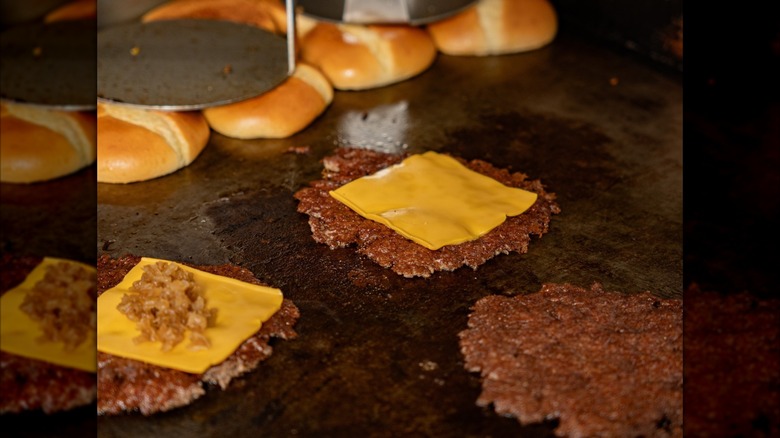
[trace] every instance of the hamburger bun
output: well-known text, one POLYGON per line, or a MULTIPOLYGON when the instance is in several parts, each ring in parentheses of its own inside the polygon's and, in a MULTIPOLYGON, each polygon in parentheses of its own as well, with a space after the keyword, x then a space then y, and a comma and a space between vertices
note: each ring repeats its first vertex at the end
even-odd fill
POLYGON ((161 5, 144 14, 141 20, 145 22, 176 19, 205 19, 230 21, 247 24, 262 28, 274 33, 282 33, 286 25, 286 15, 284 6, 276 0, 175 0, 161 5))
POLYGON ((558 24, 556 11, 548 0, 479 0, 475 5, 455 15, 443 20, 429 24, 427 28, 439 52, 450 55, 483 56, 516 53, 533 50, 549 44, 556 36, 558 24))
MULTIPOLYGON (((280 85, 260 96, 236 103, 207 109, 203 113, 212 129, 224 135, 241 139, 264 138, 283 138, 288 137, 305 128, 328 107, 333 97, 333 88, 321 72, 307 65, 298 65, 293 75, 280 85)), ((285 33, 287 28, 285 7, 277 0, 176 0, 162 5, 146 13, 141 20, 145 22, 173 19, 198 19, 231 21, 255 26, 276 34, 285 33)), ((312 20, 298 17, 298 23, 310 23, 312 20)), ((312 24, 303 24, 303 29, 309 29, 312 24)))
POLYGON ((148 180, 169 174, 191 164, 205 147, 209 139, 210 131, 205 119, 200 112, 181 112, 148 110, 108 104, 99 104, 97 116, 98 133, 97 182, 114 183, 128 183, 148 180))
POLYGON ((304 129, 326 109, 333 99, 333 89, 329 82, 317 69, 305 64, 298 64, 295 73, 279 86, 257 97, 231 104, 206 109, 202 112, 211 128, 225 136, 242 139, 265 138, 286 138, 304 129))
MULTIPOLYGON (((174 0, 151 10, 140 19, 144 22, 178 19, 205 19, 231 21, 256 26, 275 34, 287 34, 287 16, 285 6, 281 0, 174 0)), ((296 13, 296 27, 298 39, 307 33, 317 24, 316 20, 296 13)))
POLYGON ((94 113, 62 111, 33 106, 7 103, 0 105, 0 181, 14 183, 34 183, 53 179, 73 173, 95 162, 96 150, 96 123, 94 113))
POLYGON ((97 0, 74 0, 59 7, 48 13, 44 18, 44 23, 49 23, 61 21, 95 19, 97 18, 97 0))
POLYGON ((405 25, 355 25, 319 23, 306 33, 303 28, 299 34, 302 60, 320 69, 330 81, 334 88, 341 90, 361 90, 379 87, 403 81, 424 72, 435 61, 436 49, 431 38, 423 29, 405 25))

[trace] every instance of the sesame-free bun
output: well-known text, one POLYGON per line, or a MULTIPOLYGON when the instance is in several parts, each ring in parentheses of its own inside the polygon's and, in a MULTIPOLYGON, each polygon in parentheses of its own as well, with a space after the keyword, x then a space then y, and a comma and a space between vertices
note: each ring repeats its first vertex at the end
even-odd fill
POLYGON ((320 69, 337 90, 363 90, 397 83, 422 73, 432 64, 436 56, 436 49, 431 38, 424 29, 406 25, 351 25, 320 22, 305 33, 299 33, 302 60, 320 69))
POLYGON ((151 10, 142 16, 142 22, 177 19, 193 19, 222 20, 248 24, 265 29, 274 33, 281 33, 286 26, 285 22, 286 16, 284 7, 278 0, 175 0, 163 4, 151 10))
MULTIPOLYGON (((284 2, 280 0, 175 0, 163 4, 147 12, 141 19, 144 22, 175 19, 205 19, 230 21, 247 24, 262 28, 276 34, 287 34, 287 16, 284 2)), ((306 33, 318 22, 299 13, 296 17, 296 27, 298 36, 306 33)))
MULTIPOLYGON (((301 14, 296 14, 296 48, 301 60, 320 70, 335 89, 344 90, 359 90, 379 87, 402 81, 418 74, 427 69, 435 59, 436 49, 431 38, 424 29, 407 25, 377 26, 334 24, 322 22, 301 14)), ((285 34, 287 30, 287 16, 284 3, 279 0, 174 0, 152 9, 141 18, 143 22, 173 19, 201 19, 224 20, 253 25, 277 34, 285 34)))
POLYGON ((475 5, 455 15, 440 21, 428 24, 427 28, 440 52, 450 55, 483 56, 524 52, 540 48, 550 43, 556 35, 558 24, 557 15, 551 3, 547 0, 479 0, 475 5))
POLYGON ((49 23, 61 21, 79 20, 96 19, 97 15, 97 0, 74 0, 59 7, 48 13, 44 18, 44 23, 49 23))
MULTIPOLYGON (((259 96, 239 102, 205 109, 203 113, 211 128, 226 136, 243 139, 264 138, 286 138, 305 128, 328 107, 333 98, 333 88, 323 74, 311 66, 299 63, 294 73, 281 84, 259 96)), ((224 20, 255 26, 277 34, 285 33, 287 29, 285 6, 278 0, 176 0, 164 4, 146 13, 141 20, 145 22, 174 19, 224 20)), ((297 16, 299 33, 304 33, 313 26, 311 19, 297 16)))
POLYGON ((226 136, 242 139, 265 138, 286 138, 304 129, 328 107, 333 98, 333 88, 320 71, 306 64, 298 64, 294 74, 277 87, 257 97, 235 103, 203 110, 203 114, 212 129, 226 136))
POLYGON ((191 164, 206 146, 210 135, 210 130, 202 114, 198 111, 177 112, 152 110, 109 104, 99 104, 97 115, 98 135, 97 178, 99 182, 112 183, 128 183, 148 180, 169 174, 191 164))
POLYGON ((0 181, 14 183, 31 183, 45 181, 71 174, 95 162, 96 148, 96 125, 94 113, 73 111, 63 111, 34 106, 7 103, 0 106, 0 181))

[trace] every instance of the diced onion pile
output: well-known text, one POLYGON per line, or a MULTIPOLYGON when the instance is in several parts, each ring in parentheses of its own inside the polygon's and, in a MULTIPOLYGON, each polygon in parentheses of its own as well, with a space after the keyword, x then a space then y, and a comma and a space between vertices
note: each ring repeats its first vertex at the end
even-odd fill
POLYGON ((66 351, 72 351, 87 339, 88 334, 96 330, 96 308, 97 290, 95 273, 75 264, 61 262, 48 267, 43 279, 36 283, 32 290, 27 293, 20 307, 22 311, 39 324, 43 332, 39 342, 63 342, 66 351))
POLYGON ((135 282, 130 289, 133 293, 125 294, 117 308, 122 313, 137 324, 140 335, 134 338, 134 342, 162 342, 161 351, 169 351, 182 341, 189 330, 190 343, 188 348, 195 350, 207 348, 211 345, 205 333, 206 328, 214 325, 217 313, 215 308, 207 309, 207 304, 199 286, 194 280, 193 275, 176 264, 157 261, 154 265, 145 266, 141 280, 135 282))

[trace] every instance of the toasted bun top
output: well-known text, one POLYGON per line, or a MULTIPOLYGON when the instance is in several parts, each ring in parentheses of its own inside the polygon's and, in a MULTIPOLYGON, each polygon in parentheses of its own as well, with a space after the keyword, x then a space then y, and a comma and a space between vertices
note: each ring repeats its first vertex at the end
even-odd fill
POLYGON ((183 165, 190 164, 204 148, 208 140, 210 133, 208 125, 200 111, 188 111, 184 112, 148 110, 119 105, 99 104, 98 109, 98 121, 106 117, 115 118, 151 131, 163 137, 168 145, 180 156, 183 165))
POLYGON ((24 105, 2 104, 0 114, 0 159, 2 166, 0 177, 3 182, 30 183, 54 179, 74 172, 93 163, 96 156, 96 121, 93 113, 69 112, 24 105))
POLYGON ((553 7, 548 0, 479 0, 477 4, 453 16, 438 22, 429 24, 427 28, 439 50, 443 53, 453 55, 466 55, 479 56, 514 53, 537 49, 551 42, 557 33, 557 16, 553 7))
POLYGON ((279 22, 280 18, 284 23, 285 9, 277 0, 176 0, 164 4, 146 13, 142 18, 143 22, 174 19, 206 19, 231 21, 253 25, 275 33, 282 33, 279 22))
MULTIPOLYGON (((142 18, 143 22, 172 19, 207 19, 232 21, 256 26, 276 34, 287 34, 287 16, 285 6, 281 0, 175 0, 164 4, 146 13, 142 18)), ((296 28, 297 40, 307 33, 318 23, 314 19, 304 16, 299 13, 296 17, 296 28)))
POLYGON ((412 26, 396 25, 373 25, 369 26, 349 25, 338 25, 327 23, 319 23, 301 39, 303 61, 320 68, 336 89, 364 89, 382 86, 401 81, 420 73, 429 67, 435 59, 436 51, 430 36, 423 30, 412 26))
POLYGON ((48 13, 44 18, 44 22, 47 23, 61 21, 87 19, 95 19, 97 16, 97 0, 74 0, 48 13))
POLYGON ((118 105, 98 104, 98 182, 123 183, 142 181, 166 175, 190 164, 206 146, 211 132, 201 112, 173 112, 142 109, 118 105))
POLYGON ((94 112, 63 111, 28 105, 3 104, 2 116, 17 118, 53 131, 65 137, 85 165, 93 163, 96 157, 96 121, 94 112))
POLYGON ((98 182, 123 183, 142 181, 152 179, 175 171, 182 167, 180 158, 168 144, 162 136, 152 131, 113 117, 101 117, 98 122, 101 133, 99 139, 98 182))
POLYGON ((325 110, 333 98, 333 89, 325 77, 317 70, 305 64, 299 64, 293 75, 277 87, 257 97, 229 105, 205 109, 203 113, 212 129, 226 136, 245 139, 252 138, 285 138, 303 129, 325 110))

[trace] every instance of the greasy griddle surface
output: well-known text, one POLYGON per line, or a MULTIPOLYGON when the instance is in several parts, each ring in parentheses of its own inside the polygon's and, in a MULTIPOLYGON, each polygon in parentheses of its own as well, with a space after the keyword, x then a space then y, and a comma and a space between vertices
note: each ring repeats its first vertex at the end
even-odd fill
MULTIPOLYGON (((32 184, 18 184, 0 183, 0 249, 4 255, 16 259, 31 257, 36 260, 46 256, 70 259, 92 264, 96 262, 95 243, 96 239, 96 171, 94 165, 75 173, 55 180, 32 184)), ((72 410, 48 415, 39 411, 0 415, 4 436, 17 437, 83 437, 94 433, 98 422, 95 415, 96 403, 72 410)), ((8 279, 3 275, 3 288, 18 284, 27 274, 8 279)))
POLYGON ((0 248, 4 254, 10 254, 16 256, 56 257, 74 260, 94 265, 96 261, 95 243, 97 239, 95 231, 97 226, 96 213, 97 206, 96 193, 96 169, 94 165, 67 176, 48 181, 30 184, 0 183, 0 248))
POLYGON ((275 344, 273 356, 259 370, 237 380, 225 391, 213 391, 188 407, 148 418, 132 415, 99 419, 99 436, 246 436, 261 432, 267 436, 485 436, 549 436, 551 425, 524 427, 475 404, 480 391, 479 375, 465 372, 456 334, 465 328, 470 307, 483 295, 535 293, 544 281, 586 286, 598 281, 607 289, 634 293, 651 289, 661 297, 682 297, 682 210, 681 79, 562 35, 550 47, 527 54, 481 58, 439 56, 432 69, 409 81, 375 90, 337 93, 331 107, 309 128, 290 139, 241 141, 213 133, 209 144, 195 163, 169 176, 132 185, 98 185, 98 252, 116 256, 131 254, 207 264, 234 263, 248 268, 261 280, 280 289, 301 309, 297 340, 275 344), (306 216, 297 212, 293 193, 321 174, 321 159, 339 146, 362 146, 390 152, 436 150, 526 173, 556 193, 562 213, 553 217, 548 235, 532 241, 527 254, 500 255, 475 270, 468 268, 406 280, 359 255, 351 248, 332 250, 313 241, 306 216), (309 154, 284 153, 289 147, 310 146, 309 154))

